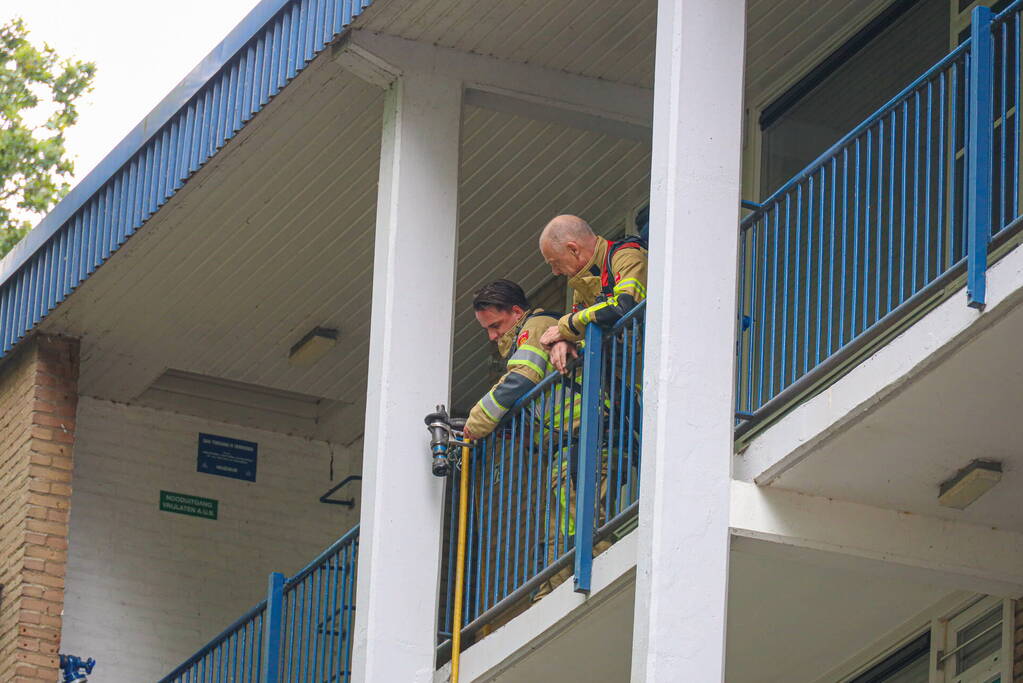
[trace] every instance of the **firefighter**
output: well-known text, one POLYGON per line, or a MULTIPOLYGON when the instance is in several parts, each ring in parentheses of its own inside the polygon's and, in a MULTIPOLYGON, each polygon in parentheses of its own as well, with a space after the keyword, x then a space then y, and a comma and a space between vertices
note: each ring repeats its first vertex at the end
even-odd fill
MULTIPOLYGON (((577 355, 576 344, 583 340, 587 323, 594 322, 603 327, 610 327, 646 297, 647 255, 645 244, 639 237, 613 241, 597 236, 582 218, 572 215, 560 215, 551 220, 543 230, 539 243, 541 253, 555 276, 566 275, 573 292, 573 311, 561 317, 556 325, 549 326, 541 337, 541 344, 549 351, 551 364, 562 373, 566 372, 568 362, 577 355)), ((602 523, 608 489, 608 464, 611 459, 605 446, 601 451, 598 492, 599 507, 598 523, 602 523)), ((575 490, 573 484, 563 471, 554 475, 553 485, 560 478, 559 491, 569 490, 569 499, 561 503, 566 510, 570 526, 569 533, 574 533, 575 490)), ((572 574, 572 568, 566 567, 543 584, 533 598, 538 600, 565 581, 572 574)), ((595 544, 594 554, 598 555, 611 546, 605 539, 595 544)), ((608 396, 601 399, 608 404, 608 396)))
MULTIPOLYGON (((539 338, 548 327, 556 325, 560 315, 531 307, 521 287, 509 280, 498 280, 482 288, 474 295, 473 306, 477 320, 487 332, 490 340, 496 343, 508 370, 471 410, 464 431, 467 438, 478 440, 490 434, 514 403, 555 369, 550 362, 550 351, 540 345, 539 338)), ((535 434, 536 443, 529 446, 530 452, 549 460, 550 491, 536 512, 546 518, 542 525, 549 531, 543 552, 543 564, 553 562, 566 547, 568 539, 574 532, 574 487, 570 484, 571 467, 581 409, 578 392, 571 388, 564 400, 557 399, 567 388, 556 385, 550 400, 541 402, 544 412, 533 416, 542 427, 535 434)), ((570 568, 561 572, 538 590, 532 600, 538 600, 572 573, 570 568)), ((570 342, 556 342, 551 350, 570 346, 570 342)), ((566 347, 561 352, 563 357, 569 353, 566 347)), ((511 612, 501 619, 512 617, 511 612)))
MULTIPOLYGON (((474 294, 473 307, 477 320, 487 332, 490 340, 497 343, 499 352, 506 363, 506 372, 471 410, 464 431, 467 438, 480 439, 491 433, 504 415, 518 399, 539 383, 553 368, 549 360, 550 351, 540 345, 539 338, 547 328, 556 323, 559 315, 531 308, 522 288, 514 282, 502 279, 487 285, 474 294)), ((568 343, 556 343, 554 347, 568 347, 568 343)), ((563 355, 568 349, 558 349, 563 355)))
POLYGON ((544 228, 539 241, 540 251, 554 275, 565 275, 573 292, 573 311, 561 317, 556 325, 550 326, 541 337, 540 343, 551 352, 551 363, 563 373, 568 361, 577 354, 573 344, 583 340, 587 323, 594 322, 603 327, 611 326, 646 297, 647 269, 647 254, 644 242, 639 238, 630 238, 614 241, 597 236, 583 219, 572 215, 560 215, 551 220, 544 228), (560 345, 562 341, 572 342, 573 346, 560 345))

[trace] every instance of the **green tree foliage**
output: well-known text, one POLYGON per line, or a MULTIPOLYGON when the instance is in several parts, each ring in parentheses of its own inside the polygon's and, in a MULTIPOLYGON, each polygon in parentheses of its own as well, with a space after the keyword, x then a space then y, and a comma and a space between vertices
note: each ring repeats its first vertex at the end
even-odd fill
POLYGON ((7 253, 32 225, 25 217, 31 214, 42 215, 67 193, 69 186, 67 179, 73 174, 73 162, 67 157, 64 133, 78 118, 75 101, 89 89, 96 70, 94 64, 61 58, 51 46, 35 47, 28 39, 29 32, 21 19, 16 18, 0 26, 0 256, 7 253))

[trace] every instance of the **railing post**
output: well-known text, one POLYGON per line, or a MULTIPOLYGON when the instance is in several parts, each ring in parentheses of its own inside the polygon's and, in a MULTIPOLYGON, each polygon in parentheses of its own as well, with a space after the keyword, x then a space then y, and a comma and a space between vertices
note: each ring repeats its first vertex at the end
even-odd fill
POLYGON ((280 677, 280 665, 283 613, 283 589, 285 581, 284 575, 278 572, 272 572, 269 577, 264 626, 261 683, 279 683, 280 677))
POLYGON ((583 357, 583 380, 581 392, 581 419, 578 448, 578 465, 576 474, 575 551, 574 583, 576 592, 588 593, 590 589, 593 557, 594 514, 596 502, 596 470, 600 455, 599 429, 600 419, 600 388, 602 364, 601 360, 603 336, 601 328, 591 322, 586 329, 583 357))
POLYGON ((984 6, 977 6, 972 12, 968 102, 969 120, 968 124, 967 215, 967 289, 968 306, 980 309, 985 306, 987 254, 991 230, 992 194, 993 96, 993 42, 991 32, 991 9, 984 6))

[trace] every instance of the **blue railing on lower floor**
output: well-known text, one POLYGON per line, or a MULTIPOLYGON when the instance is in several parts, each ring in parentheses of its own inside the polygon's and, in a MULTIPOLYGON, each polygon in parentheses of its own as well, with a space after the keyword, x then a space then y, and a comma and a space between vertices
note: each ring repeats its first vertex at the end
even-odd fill
MULTIPOLYGON (((469 635, 507 610, 527 606, 574 572, 577 590, 588 590, 594 543, 600 551, 609 530, 635 510, 639 492, 642 358, 645 303, 640 304, 608 331, 589 324, 581 361, 566 376, 553 372, 512 407, 496 430, 474 446, 468 466, 468 514, 462 630, 469 635)), ((449 494, 451 512, 446 531, 448 540, 440 599, 439 640, 447 640, 456 626, 452 623, 457 525, 458 476, 451 476, 449 494)))
POLYGON ((351 635, 354 625, 356 579, 359 539, 357 526, 325 551, 309 565, 285 583, 282 590, 280 654, 280 681, 311 683, 348 682, 351 675, 352 640, 351 635))
POLYGON ((168 675, 161 679, 160 683, 204 683, 208 682, 257 683, 262 681, 261 670, 266 604, 264 599, 168 675))
POLYGON ((350 681, 352 634, 355 609, 355 584, 358 554, 359 530, 357 525, 336 541, 295 576, 287 580, 279 573, 271 573, 267 597, 164 678, 159 683, 341 683, 350 681))

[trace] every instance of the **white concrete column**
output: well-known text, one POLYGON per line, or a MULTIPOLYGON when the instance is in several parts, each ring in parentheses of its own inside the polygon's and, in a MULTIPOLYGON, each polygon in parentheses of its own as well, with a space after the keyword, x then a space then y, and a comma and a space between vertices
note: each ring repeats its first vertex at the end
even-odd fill
POLYGON ((735 345, 737 242, 739 213, 742 94, 745 0, 658 0, 651 195, 650 281, 645 352, 643 454, 632 680, 638 682, 723 681, 728 572, 730 467, 733 447, 733 370, 735 345))
POLYGON ((432 681, 436 635, 436 606, 441 547, 443 481, 431 475, 428 435, 422 417, 449 397, 453 302, 457 237, 457 196, 462 87, 458 81, 430 73, 408 72, 389 85, 385 107, 377 210, 369 368, 364 448, 360 545, 354 642, 353 680, 359 683, 385 681, 432 681))

